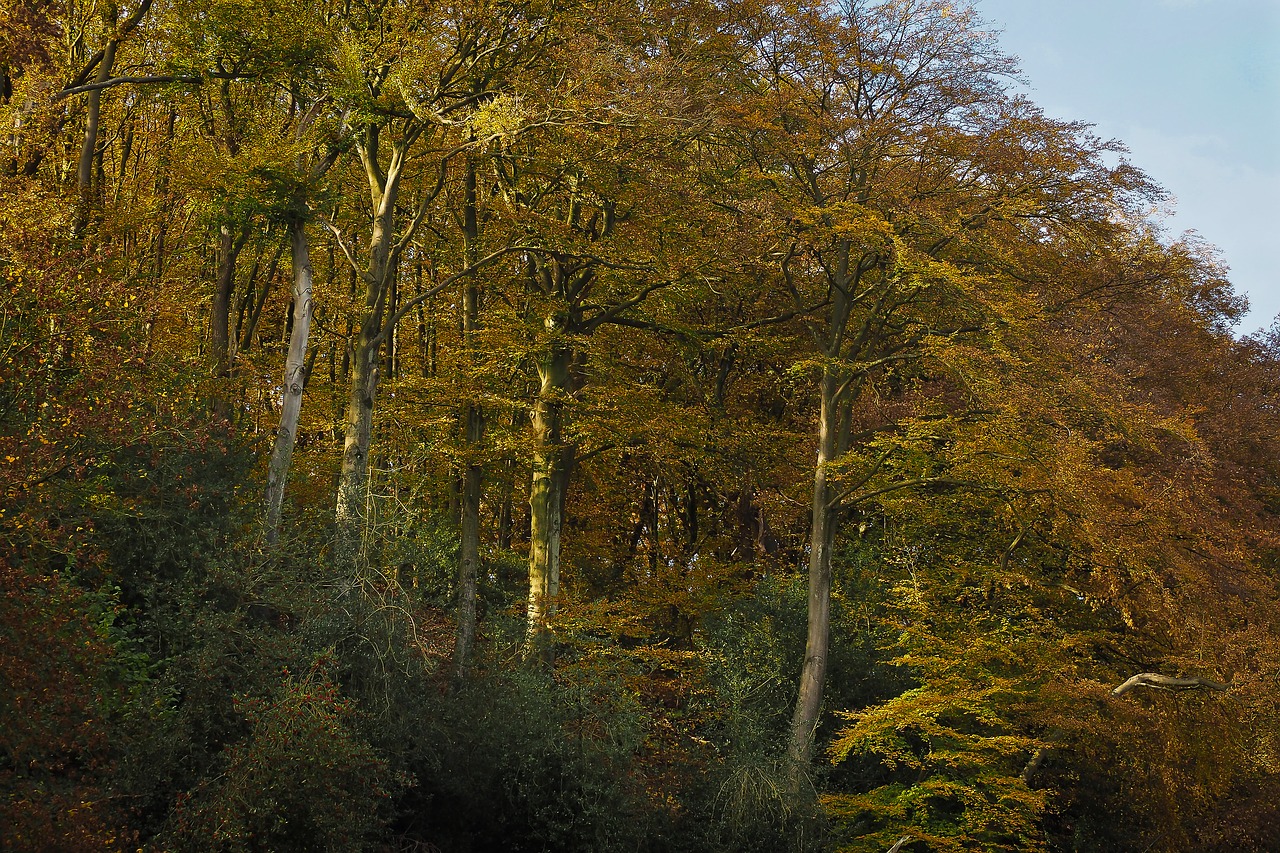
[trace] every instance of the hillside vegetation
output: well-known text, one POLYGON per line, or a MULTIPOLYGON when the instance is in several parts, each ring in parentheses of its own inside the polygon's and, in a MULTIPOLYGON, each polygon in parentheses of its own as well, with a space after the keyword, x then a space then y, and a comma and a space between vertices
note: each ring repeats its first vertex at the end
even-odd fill
POLYGON ((1165 196, 1115 143, 1047 115, 1013 89, 1017 70, 973 8, 945 0, 656 0, 137 0, 97 3, 6 0, 0 14, 0 508, 0 848, 18 851, 335 851, 664 853, 869 851, 1260 851, 1280 849, 1280 329, 1241 341, 1230 333, 1244 308, 1211 246, 1162 233, 1152 216, 1165 196))

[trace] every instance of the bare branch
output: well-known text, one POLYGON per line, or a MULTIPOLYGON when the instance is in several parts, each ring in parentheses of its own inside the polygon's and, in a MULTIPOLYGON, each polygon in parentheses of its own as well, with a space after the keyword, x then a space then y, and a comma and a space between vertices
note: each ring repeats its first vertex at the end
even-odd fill
POLYGON ((1147 687, 1171 690, 1184 690, 1200 688, 1205 688, 1221 692, 1228 690, 1228 686, 1220 683, 1197 677, 1185 678, 1172 677, 1154 673, 1141 673, 1131 677, 1111 691, 1111 696, 1120 696, 1139 687, 1147 687))
POLYGON ((334 224, 324 217, 316 216, 315 221, 330 231, 354 272, 366 283, 373 283, 373 278, 361 266, 357 261, 352 252, 343 239, 341 230, 334 224))
POLYGON ((513 253, 531 251, 527 246, 510 246, 498 250, 477 261, 464 269, 446 278, 438 284, 417 295, 403 304, 384 326, 383 330, 371 343, 375 346, 387 337, 389 330, 394 329, 403 318, 413 309, 431 297, 438 294, 460 280, 473 274, 485 266, 502 257, 513 253))
POLYGON ((72 95, 105 89, 125 84, 134 83, 143 84, 181 82, 188 83, 200 83, 204 79, 198 76, 184 75, 146 75, 144 76, 124 76, 111 78, 107 80, 84 84, 63 89, 53 96, 53 100, 59 100, 72 95))

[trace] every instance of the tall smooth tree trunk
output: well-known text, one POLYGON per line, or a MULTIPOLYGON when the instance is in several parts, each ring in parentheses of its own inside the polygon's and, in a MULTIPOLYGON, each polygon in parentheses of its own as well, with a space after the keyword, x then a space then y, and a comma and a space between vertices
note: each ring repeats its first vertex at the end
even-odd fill
POLYGON ((563 400, 569 389, 570 352, 563 347, 554 344, 553 350, 537 365, 542 385, 533 410, 534 447, 530 496, 529 596, 527 611, 526 660, 539 659, 550 664, 554 653, 551 625, 559 592, 560 541, 563 505, 565 455, 561 435, 563 400))
POLYGON ((807 766, 811 759, 814 738, 823 699, 830 637, 830 607, 832 584, 832 547, 834 535, 834 498, 828 478, 828 465, 841 454, 842 417, 840 396, 841 377, 832 367, 826 367, 821 380, 821 404, 819 420, 819 445, 814 477, 808 568, 807 634, 806 647, 790 734, 789 755, 797 766, 807 766))
MULTIPOLYGON (((93 167, 97 153, 101 110, 102 88, 90 91, 88 99, 85 131, 77 168, 77 186, 79 205, 74 226, 76 234, 80 234, 88 223, 89 213, 94 201, 93 167)), ((95 80, 96 84, 110 80, 119 41, 113 38, 105 46, 95 80)))
POLYGON ((344 446, 337 490, 335 514, 337 530, 334 551, 335 566, 343 584, 354 585, 364 543, 365 504, 368 498, 370 449, 382 347, 386 336, 382 327, 394 271, 391 264, 394 239, 394 220, 403 164, 403 150, 394 147, 389 168, 384 173, 378 161, 378 128, 372 127, 358 150, 368 178, 374 215, 371 232, 369 268, 366 277, 366 290, 358 337, 353 350, 344 429, 344 446))
POLYGON ((264 533, 267 545, 277 545, 283 498, 298 426, 306 371, 306 360, 309 331, 314 309, 312 294, 312 268, 309 255, 309 247, 304 222, 296 221, 290 227, 290 240, 293 270, 293 320, 284 373, 284 396, 280 423, 276 436, 268 471, 264 533))
POLYGON ((869 326, 864 324, 851 341, 845 340, 853 308, 850 297, 862 273, 860 265, 851 268, 850 244, 844 241, 837 250, 835 276, 826 340, 815 333, 815 338, 827 359, 820 381, 819 445, 815 467, 809 544, 806 648, 791 727, 788 750, 792 765, 792 784, 798 785, 801 773, 810 763, 824 695, 830 640, 830 612, 832 585, 832 547, 835 533, 838 497, 829 481, 829 466, 844 454, 849 444, 852 402, 859 392, 852 388, 850 371, 839 364, 842 352, 854 357, 864 349, 869 326))
MULTIPOLYGON (((477 459, 483 432, 483 413, 477 403, 469 402, 465 409, 465 442, 467 457, 462 479, 458 603, 454 662, 456 678, 462 679, 466 676, 476 631, 476 590, 480 559, 480 506, 482 497, 483 471, 477 459)), ((473 266, 477 261, 479 229, 476 190, 476 174, 474 162, 468 158, 465 177, 464 236, 464 257, 467 266, 473 266)), ((475 335, 479 328, 480 288, 473 278, 464 286, 462 311, 463 343, 469 357, 475 357, 475 335)))

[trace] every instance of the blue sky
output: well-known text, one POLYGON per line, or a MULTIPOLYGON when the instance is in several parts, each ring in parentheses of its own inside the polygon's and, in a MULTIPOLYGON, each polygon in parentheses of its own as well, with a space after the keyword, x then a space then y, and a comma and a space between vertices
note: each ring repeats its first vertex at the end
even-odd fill
POLYGON ((1275 258, 1280 251, 1280 0, 974 0, 981 16, 999 31, 1005 52, 1019 57, 1033 99, 1053 117, 1093 122, 1100 137, 1119 139, 1130 147, 1129 160, 1145 170, 1176 198, 1176 213, 1163 224, 1173 235, 1192 229, 1220 249, 1237 290, 1248 295, 1252 308, 1238 329, 1242 335, 1270 325, 1280 312, 1280 276, 1275 258))

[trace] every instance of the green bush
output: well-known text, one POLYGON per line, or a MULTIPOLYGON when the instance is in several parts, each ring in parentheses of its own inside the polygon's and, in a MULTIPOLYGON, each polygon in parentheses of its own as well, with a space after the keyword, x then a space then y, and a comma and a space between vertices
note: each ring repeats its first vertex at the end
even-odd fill
POLYGON ((163 846, 176 850, 223 851, 349 851, 368 850, 379 833, 390 796, 391 776, 386 763, 352 726, 353 707, 323 671, 321 664, 299 678, 287 675, 272 699, 246 699, 239 703, 252 729, 248 736, 225 750, 222 773, 181 796, 163 846))

